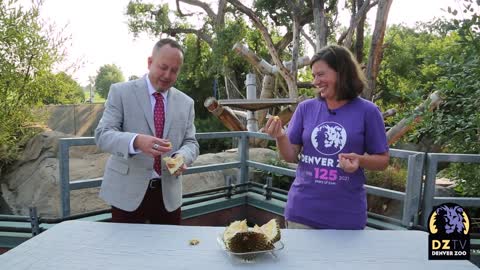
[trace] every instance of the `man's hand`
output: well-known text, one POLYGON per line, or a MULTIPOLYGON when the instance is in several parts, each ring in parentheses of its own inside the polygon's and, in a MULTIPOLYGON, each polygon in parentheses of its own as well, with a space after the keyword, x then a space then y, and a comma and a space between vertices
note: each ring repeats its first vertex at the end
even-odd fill
POLYGON ((187 168, 182 155, 177 153, 172 157, 167 157, 163 158, 164 161, 167 168, 171 175, 176 176, 178 176, 182 174, 187 168))
POLYGON ((186 164, 182 164, 182 166, 177 169, 173 175, 174 176, 179 176, 187 169, 187 165, 186 164))
POLYGON ((166 139, 163 139, 152 136, 142 134, 138 134, 133 143, 134 148, 143 152, 144 153, 153 157, 159 156, 171 151, 172 147, 171 143, 166 139))
POLYGON ((360 166, 360 158, 361 156, 355 153, 343 153, 339 154, 339 167, 348 173, 352 173, 356 171, 360 166))

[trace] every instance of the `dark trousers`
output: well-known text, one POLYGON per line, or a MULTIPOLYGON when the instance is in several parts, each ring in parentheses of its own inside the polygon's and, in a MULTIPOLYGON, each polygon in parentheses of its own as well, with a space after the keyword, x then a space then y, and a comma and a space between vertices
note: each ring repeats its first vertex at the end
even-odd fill
POLYGON ((146 193, 140 205, 136 210, 129 212, 112 206, 112 222, 121 223, 138 223, 161 224, 180 225, 181 221, 181 209, 180 207, 172 212, 168 212, 165 208, 163 201, 163 198, 161 185, 156 186, 152 188, 152 187, 147 188, 146 193))

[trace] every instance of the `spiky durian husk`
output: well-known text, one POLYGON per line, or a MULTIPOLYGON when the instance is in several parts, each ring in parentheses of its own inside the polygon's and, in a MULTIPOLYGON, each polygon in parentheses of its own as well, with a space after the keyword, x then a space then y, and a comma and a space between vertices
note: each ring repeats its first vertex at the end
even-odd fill
POLYGON ((268 241, 269 241, 272 243, 274 243, 280 240, 281 238, 280 228, 279 224, 276 219, 271 219, 269 222, 261 226, 260 229, 267 237, 268 241))
POLYGON ((270 250, 274 248, 273 244, 268 240, 266 234, 252 231, 248 232, 239 232, 235 234, 232 238, 227 241, 227 246, 230 251, 237 253, 253 252, 256 251, 270 250))

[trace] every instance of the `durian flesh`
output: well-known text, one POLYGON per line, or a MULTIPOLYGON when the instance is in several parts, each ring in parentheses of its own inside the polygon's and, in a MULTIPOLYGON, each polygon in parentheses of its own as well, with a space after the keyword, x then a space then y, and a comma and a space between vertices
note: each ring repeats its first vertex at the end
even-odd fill
POLYGON ((230 240, 236 233, 243 232, 247 232, 248 230, 248 226, 246 220, 241 220, 243 221, 235 221, 230 224, 225 230, 223 236, 224 243, 227 244, 228 240, 230 240))
POLYGON ((267 239, 270 241, 268 242, 274 243, 280 240, 281 236, 280 231, 280 227, 278 223, 274 218, 267 223, 261 226, 260 229, 267 237, 267 239))

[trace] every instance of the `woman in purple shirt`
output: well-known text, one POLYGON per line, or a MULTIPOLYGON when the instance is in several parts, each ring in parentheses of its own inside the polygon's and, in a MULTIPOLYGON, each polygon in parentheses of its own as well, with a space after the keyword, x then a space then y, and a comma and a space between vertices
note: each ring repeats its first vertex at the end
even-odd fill
POLYGON ((364 75, 352 54, 344 47, 333 45, 324 48, 313 56, 310 64, 314 78, 313 82, 318 92, 318 98, 306 100, 298 105, 285 133, 281 121, 271 118, 267 121, 264 132, 275 138, 281 157, 288 162, 298 162, 295 180, 289 191, 285 214, 287 228, 346 229, 362 229, 366 226, 367 212, 364 169, 373 170, 383 170, 388 166, 389 158, 384 122, 380 111, 374 103, 358 97, 366 86, 364 75))

